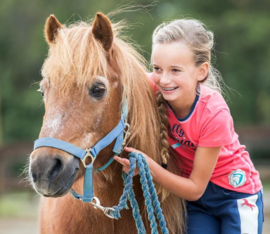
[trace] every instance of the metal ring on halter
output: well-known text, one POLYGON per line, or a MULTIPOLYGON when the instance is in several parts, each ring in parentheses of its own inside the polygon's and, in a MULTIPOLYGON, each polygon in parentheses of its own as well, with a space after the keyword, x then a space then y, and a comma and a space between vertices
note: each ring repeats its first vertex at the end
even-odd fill
POLYGON ((124 137, 122 145, 123 147, 126 143, 126 139, 129 137, 130 133, 129 131, 130 129, 130 124, 126 122, 125 123, 125 128, 128 128, 126 130, 124 129, 125 136, 124 137))
POLYGON ((125 128, 127 128, 127 130, 124 129, 125 134, 126 133, 129 133, 130 125, 129 123, 125 122, 125 128))
POLYGON ((86 153, 83 159, 81 159, 82 162, 85 168, 87 168, 85 167, 89 165, 90 164, 86 165, 86 160, 89 156, 91 159, 91 163, 93 163, 95 159, 95 157, 91 154, 90 150, 92 149, 90 148, 85 150, 86 153))

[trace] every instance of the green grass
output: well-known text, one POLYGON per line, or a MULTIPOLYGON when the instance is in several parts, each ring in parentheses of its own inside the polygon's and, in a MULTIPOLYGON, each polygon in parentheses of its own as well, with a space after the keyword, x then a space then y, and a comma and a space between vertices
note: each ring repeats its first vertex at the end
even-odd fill
POLYGON ((2 194, 0 197, 0 218, 24 218, 37 217, 39 196, 35 194, 31 193, 21 192, 17 192, 19 193, 12 193, 2 194))

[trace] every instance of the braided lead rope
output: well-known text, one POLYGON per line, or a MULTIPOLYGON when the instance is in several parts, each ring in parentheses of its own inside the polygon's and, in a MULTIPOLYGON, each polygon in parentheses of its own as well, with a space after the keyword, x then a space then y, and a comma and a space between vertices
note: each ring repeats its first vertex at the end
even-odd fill
POLYGON ((128 208, 127 203, 128 196, 132 188, 132 184, 134 173, 136 166, 136 161, 133 157, 130 161, 130 169, 128 174, 126 180, 124 180, 124 189, 123 193, 120 198, 119 200, 119 204, 118 205, 113 207, 114 211, 111 211, 110 214, 112 216, 116 219, 118 219, 121 217, 120 212, 121 210, 125 208, 126 209, 128 208))
POLYGON ((133 152, 129 154, 130 165, 130 169, 128 175, 123 175, 124 183, 124 189, 123 194, 120 198, 118 206, 113 207, 114 211, 110 213, 110 214, 117 219, 121 217, 120 215, 120 211, 125 208, 127 209, 127 199, 129 199, 131 206, 133 210, 133 216, 135 220, 137 229, 139 234, 143 234, 146 233, 142 220, 139 209, 132 186, 133 177, 136 166, 136 161, 138 166, 139 171, 140 179, 142 186, 143 193, 145 200, 146 207, 148 214, 148 218, 150 222, 151 232, 153 234, 158 234, 156 219, 154 213, 155 212, 157 216, 161 230, 162 234, 169 234, 168 230, 166 226, 166 222, 164 218, 152 179, 148 165, 142 154, 137 153, 133 152))
POLYGON ((154 184, 152 178, 151 173, 148 166, 146 161, 144 157, 142 155, 142 161, 144 165, 144 169, 146 173, 146 177, 148 182, 149 189, 151 196, 151 197, 155 211, 159 223, 160 229, 161 227, 161 232, 165 234, 169 234, 168 230, 166 226, 166 222, 160 205, 154 184))
POLYGON ((141 155, 138 155, 137 160, 137 162, 139 170, 140 179, 142 187, 143 194, 145 199, 145 203, 148 215, 148 220, 150 221, 151 233, 154 234, 158 233, 156 219, 154 215, 154 211, 152 202, 149 189, 148 182, 146 178, 145 170, 144 169, 144 164, 143 166, 141 155))
MULTIPOLYGON (((138 233, 139 234, 145 234, 146 232, 140 213, 139 207, 135 197, 135 192, 134 194, 133 186, 128 196, 129 201, 132 208, 132 212, 135 222, 138 233)), ((124 172, 122 172, 122 176, 124 180, 125 181, 127 177, 127 174, 124 172)))
POLYGON ((145 234, 146 232, 142 219, 137 201, 136 201, 132 183, 133 182, 133 178, 136 166, 136 159, 134 158, 130 158, 131 166, 130 164, 130 169, 128 175, 127 175, 123 171, 122 175, 124 182, 124 190, 122 195, 120 198, 118 206, 113 206, 114 211, 110 211, 110 215, 117 219, 121 217, 120 212, 123 208, 128 209, 127 200, 129 198, 132 209, 133 216, 135 220, 136 226, 137 229, 139 234, 145 234))

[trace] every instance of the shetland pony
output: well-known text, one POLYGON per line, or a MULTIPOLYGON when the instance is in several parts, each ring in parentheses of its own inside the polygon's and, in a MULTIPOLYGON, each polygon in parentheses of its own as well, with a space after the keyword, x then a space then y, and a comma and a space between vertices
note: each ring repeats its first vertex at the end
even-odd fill
MULTIPOLYGON (((49 48, 48 56, 43 65, 42 70, 43 79, 40 83, 40 90, 44 100, 45 108, 45 113, 39 137, 53 137, 73 144, 83 149, 89 148, 102 138, 116 126, 120 118, 122 101, 127 99, 128 109, 128 115, 127 120, 131 127, 128 145, 144 152, 156 161, 161 164, 161 153, 165 139, 159 139, 161 123, 157 107, 155 94, 145 73, 144 60, 133 48, 130 44, 120 39, 121 28, 124 26, 120 23, 112 24, 108 18, 101 13, 97 13, 92 25, 82 22, 67 26, 61 24, 53 14, 48 18, 45 25, 45 35, 49 48)), ((42 147, 33 151, 30 156, 29 173, 34 189, 42 195, 40 203, 39 220, 40 233, 45 234, 109 233, 126 234, 132 234, 137 232, 131 209, 121 211, 121 218, 117 220, 108 218, 99 210, 94 209, 92 204, 82 202, 73 198, 69 193, 71 188, 82 194, 83 186, 84 169, 79 159, 66 152, 51 147, 42 147)), ((95 194, 100 200, 103 206, 110 207, 117 205, 123 190, 123 182, 121 177, 122 169, 120 164, 114 162, 105 171, 93 175, 95 194)), ((183 201, 166 191, 157 184, 156 185, 169 232, 177 234, 182 233, 184 220, 183 213, 183 201)), ((151 233, 145 210, 144 200, 138 177, 137 175, 134 179, 134 189, 144 222, 146 226, 147 233, 151 233)), ((94 168, 104 165, 112 155, 113 144, 111 144, 101 151, 94 163, 94 168)), ((168 159, 168 170, 176 172, 173 159, 168 159)), ((126 158, 126 153, 122 152, 121 156, 126 158)))

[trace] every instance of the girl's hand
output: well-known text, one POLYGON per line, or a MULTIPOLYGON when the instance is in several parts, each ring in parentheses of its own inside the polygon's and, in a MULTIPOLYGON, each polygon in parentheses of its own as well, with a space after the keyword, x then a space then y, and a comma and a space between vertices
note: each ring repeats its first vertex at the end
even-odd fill
MULTIPOLYGON (((123 165, 123 171, 127 174, 128 174, 130 166, 130 163, 128 159, 119 157, 120 156, 115 156, 112 158, 118 162, 123 165)), ((145 154, 142 152, 131 147, 126 147, 123 149, 127 152, 134 152, 141 153, 145 158, 147 162, 149 161, 149 157, 145 154)), ((139 172, 139 171, 137 167, 137 165, 135 169, 134 176, 136 176, 139 172)))

